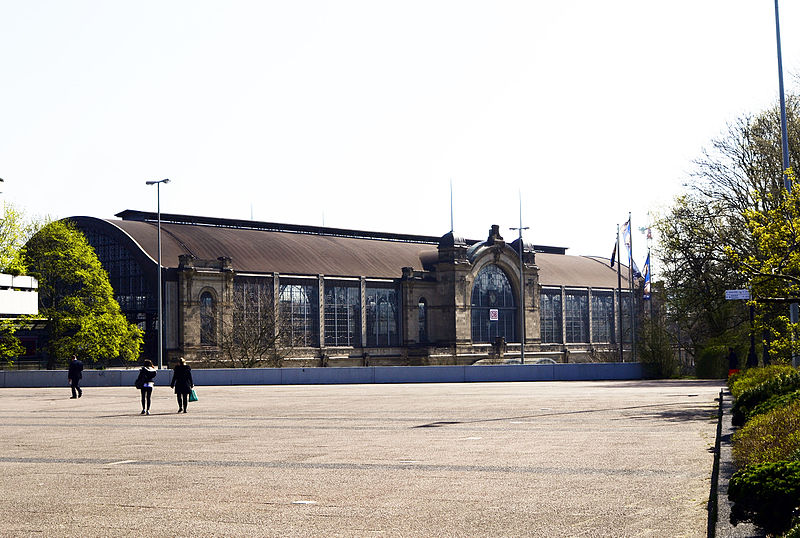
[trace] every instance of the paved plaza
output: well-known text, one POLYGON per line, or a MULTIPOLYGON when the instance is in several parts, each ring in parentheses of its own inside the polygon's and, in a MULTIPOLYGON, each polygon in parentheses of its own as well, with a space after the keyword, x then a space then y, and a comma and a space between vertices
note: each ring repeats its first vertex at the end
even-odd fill
POLYGON ((199 400, 181 415, 169 387, 156 386, 150 417, 140 415, 138 391, 132 387, 85 388, 83 398, 71 400, 64 373, 64 388, 0 389, 0 536, 564 536, 705 536, 718 397, 721 381, 625 381, 301 386, 198 386, 199 400))

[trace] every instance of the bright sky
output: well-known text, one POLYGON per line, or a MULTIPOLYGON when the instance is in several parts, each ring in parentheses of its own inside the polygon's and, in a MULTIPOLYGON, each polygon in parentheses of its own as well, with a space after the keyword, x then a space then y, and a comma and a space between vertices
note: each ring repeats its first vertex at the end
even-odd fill
MULTIPOLYGON (((521 192, 526 242, 570 247, 569 253, 610 256, 617 227, 632 212, 637 263, 643 265, 645 238, 636 229, 677 193, 703 148, 738 116, 778 103, 774 2, 765 0, 675 0, 667 2, 609 0, 509 1, 258 1, 146 0, 126 1, 0 0, 0 170, 2 197, 33 215, 111 217, 122 209, 156 210, 156 190, 144 181, 171 178, 161 189, 161 210, 165 212, 442 236, 450 230, 450 183, 452 179, 456 234, 482 240, 495 223, 508 240, 515 238, 521 192)), ((800 2, 781 2, 784 75, 788 91, 797 90, 800 70, 800 2)))

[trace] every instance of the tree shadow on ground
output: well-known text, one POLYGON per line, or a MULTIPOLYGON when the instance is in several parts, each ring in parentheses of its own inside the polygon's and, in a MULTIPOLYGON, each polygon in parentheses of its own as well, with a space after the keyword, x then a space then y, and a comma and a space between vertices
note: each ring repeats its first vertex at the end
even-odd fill
POLYGON ((677 409, 654 409, 648 412, 625 415, 616 420, 625 420, 629 419, 640 420, 662 420, 670 422, 683 422, 700 421, 713 422, 717 420, 717 416, 718 410, 712 406, 693 406, 693 407, 677 409))

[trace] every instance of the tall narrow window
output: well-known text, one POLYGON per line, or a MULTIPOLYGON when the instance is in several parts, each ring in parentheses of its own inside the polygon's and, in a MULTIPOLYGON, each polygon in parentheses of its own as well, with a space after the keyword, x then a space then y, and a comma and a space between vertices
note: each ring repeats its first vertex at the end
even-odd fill
POLYGON ((566 343, 589 343, 589 336, 588 295, 588 290, 570 290, 565 292, 565 306, 564 311, 566 343))
POLYGON ((366 290, 366 311, 367 347, 386 347, 398 345, 398 302, 397 291, 393 288, 381 288, 368 286, 366 290))
POLYGON ((281 328, 284 339, 288 346, 307 347, 318 346, 318 300, 317 289, 316 285, 294 284, 281 284, 279 289, 281 324, 281 328))
POLYGON ((592 341, 598 343, 614 343, 615 339, 613 331, 614 325, 613 291, 602 291, 592 290, 592 341))
POLYGON ((361 345, 360 289, 357 285, 347 286, 336 286, 326 284, 324 292, 325 298, 324 308, 325 340, 325 346, 350 346, 357 347, 361 345))
POLYGON ((496 337, 504 337, 507 342, 516 342, 516 323, 517 313, 513 290, 506 274, 497 265, 487 265, 478 273, 473 286, 471 305, 471 329, 473 342, 493 342, 496 337))
POLYGON ((420 298, 418 305, 418 343, 428 343, 428 332, 427 309, 427 303, 424 298, 420 298))
POLYGON ((542 343, 562 343, 562 297, 560 289, 542 289, 540 295, 540 310, 541 332, 541 339, 542 343))
POLYGON ((201 331, 200 335, 201 345, 216 345, 215 314, 215 308, 214 299, 211 293, 207 291, 200 294, 200 319, 201 331))

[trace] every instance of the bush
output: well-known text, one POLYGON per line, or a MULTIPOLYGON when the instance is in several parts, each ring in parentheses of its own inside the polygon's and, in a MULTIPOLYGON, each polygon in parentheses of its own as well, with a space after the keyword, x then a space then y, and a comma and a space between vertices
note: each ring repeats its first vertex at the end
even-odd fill
POLYGON ((729 482, 728 498, 734 503, 731 510, 731 523, 735 525, 742 521, 752 521, 769 533, 776 534, 788 531, 792 523, 793 512, 800 504, 800 461, 780 461, 747 467, 735 473, 729 482))
POLYGON ((741 426, 745 421, 747 417, 754 408, 774 396, 786 394, 794 391, 800 389, 800 371, 793 369, 791 373, 780 373, 756 386, 744 390, 735 401, 732 407, 732 421, 734 425, 741 426))
POLYGON ((786 374, 798 371, 790 365, 782 364, 780 365, 772 365, 756 368, 749 368, 731 376, 728 381, 728 385, 731 393, 734 398, 738 398, 745 390, 752 388, 780 374, 786 374))
POLYGON ((768 400, 756 406, 751 410, 750 410, 745 418, 745 421, 749 420, 754 417, 760 415, 765 414, 775 409, 786 406, 795 402, 800 401, 800 390, 789 393, 770 397, 768 400))
POLYGON ((800 521, 797 521, 789 532, 785 534, 783 538, 800 538, 800 521))
POLYGON ((700 351, 695 362, 695 375, 701 379, 723 379, 727 377, 728 368, 727 361, 727 347, 714 345, 715 346, 709 346, 700 351))
POLYGON ((786 406, 774 409, 764 414, 753 417, 743 428, 733 435, 733 459, 737 468, 782 460, 791 460, 800 449, 800 399, 786 406))
POLYGON ((654 320, 648 319, 642 324, 638 346, 639 358, 647 378, 673 378, 679 375, 679 365, 671 344, 671 337, 664 327, 654 320))

